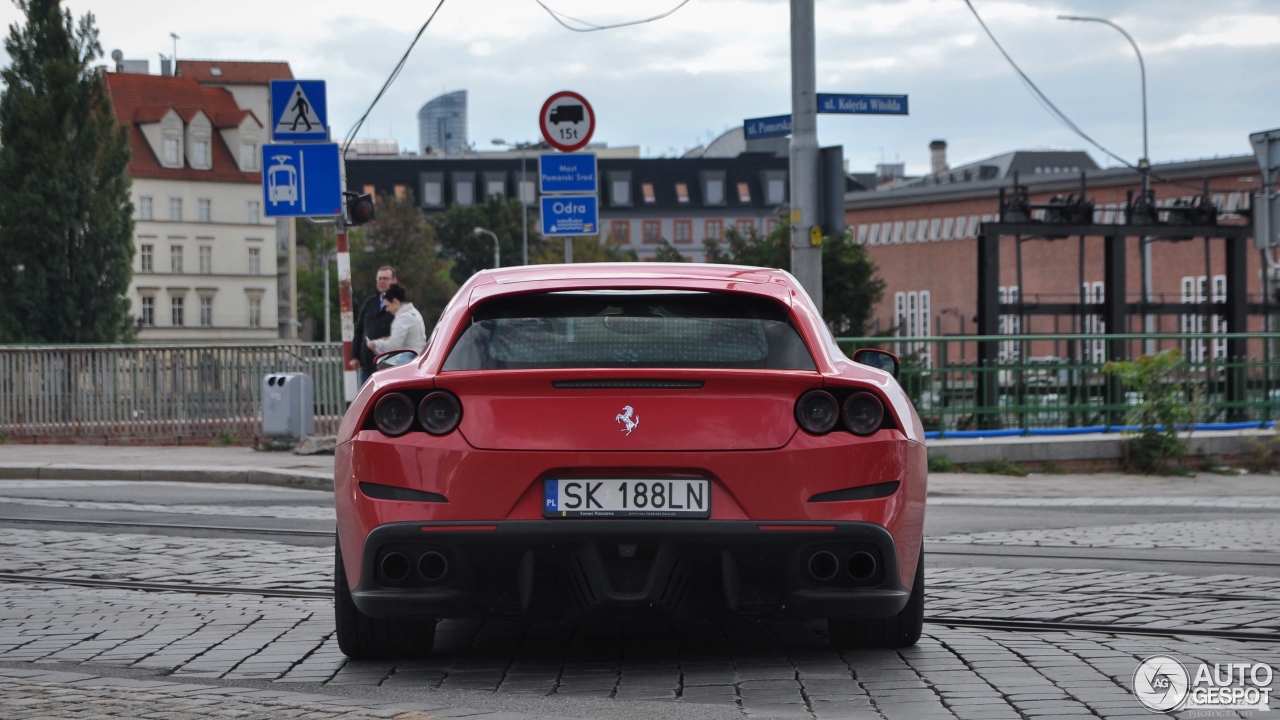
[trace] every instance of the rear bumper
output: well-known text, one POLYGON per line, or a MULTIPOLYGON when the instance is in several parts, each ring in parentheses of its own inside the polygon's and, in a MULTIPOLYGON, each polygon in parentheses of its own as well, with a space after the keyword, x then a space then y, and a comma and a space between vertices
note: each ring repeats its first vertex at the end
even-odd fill
POLYGON ((888 617, 903 609, 910 592, 900 584, 898 550, 888 530, 871 522, 784 522, 680 520, 556 519, 475 523, 404 522, 379 525, 368 534, 362 550, 361 576, 351 595, 359 610, 374 617, 473 617, 503 613, 562 617, 600 609, 635 611, 656 609, 687 615, 707 613, 784 614, 805 618, 888 617))

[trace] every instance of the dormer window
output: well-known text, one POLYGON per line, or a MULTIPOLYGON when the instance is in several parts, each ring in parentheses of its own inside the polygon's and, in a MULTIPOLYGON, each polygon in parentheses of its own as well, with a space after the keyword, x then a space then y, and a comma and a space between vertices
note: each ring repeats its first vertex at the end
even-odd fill
POLYGON ((687 183, 679 182, 675 184, 677 203, 686 204, 689 202, 689 193, 687 183))
POLYGON ((209 140, 205 139, 195 139, 192 144, 192 149, 191 158, 193 167, 202 168, 208 168, 210 164, 209 140))
POLYGON ((257 169, 259 151, 256 141, 248 140, 241 143, 241 155, 240 162, 243 171, 252 171, 257 169))
POLYGON ((181 165, 180 156, 180 140, 176 137, 165 137, 163 146, 164 164, 172 167, 181 165))

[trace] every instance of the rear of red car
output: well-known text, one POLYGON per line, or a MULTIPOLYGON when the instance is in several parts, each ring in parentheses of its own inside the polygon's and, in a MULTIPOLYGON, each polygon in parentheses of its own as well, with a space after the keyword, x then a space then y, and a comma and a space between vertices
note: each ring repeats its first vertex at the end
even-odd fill
MULTIPOLYGON (((426 653, 435 619, 512 613, 542 616, 657 609, 679 614, 787 612, 802 617, 831 619, 833 632, 857 641, 878 618, 899 618, 917 602, 926 466, 918 419, 890 376, 844 359, 789 274, 763 270, 568 266, 551 278, 530 269, 474 277, 449 306, 422 359, 375 374, 343 421, 335 477, 340 543, 336 581, 340 640, 350 656, 426 653)), ((881 644, 915 642, 895 622, 881 644)))

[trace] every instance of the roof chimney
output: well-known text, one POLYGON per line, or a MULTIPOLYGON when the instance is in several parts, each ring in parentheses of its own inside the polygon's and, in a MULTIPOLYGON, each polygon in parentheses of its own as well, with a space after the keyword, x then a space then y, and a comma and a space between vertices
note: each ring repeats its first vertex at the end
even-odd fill
POLYGON ((171 59, 160 53, 160 75, 165 77, 172 75, 171 66, 171 59))
POLYGON ((947 144, 945 140, 934 140, 929 145, 931 157, 931 174, 936 175, 940 175, 946 172, 949 168, 946 158, 946 152, 947 144))

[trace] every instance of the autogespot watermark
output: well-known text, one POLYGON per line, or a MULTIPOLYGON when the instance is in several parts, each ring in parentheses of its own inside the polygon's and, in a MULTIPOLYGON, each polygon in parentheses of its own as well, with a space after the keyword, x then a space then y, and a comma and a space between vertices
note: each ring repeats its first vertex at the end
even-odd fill
POLYGON ((1160 713, 1185 710, 1241 710, 1270 711, 1269 705, 1273 672, 1269 665, 1262 663, 1200 663, 1193 676, 1181 661, 1169 655, 1156 655, 1144 659, 1138 666, 1133 677, 1133 691, 1140 702, 1151 711, 1160 713))

